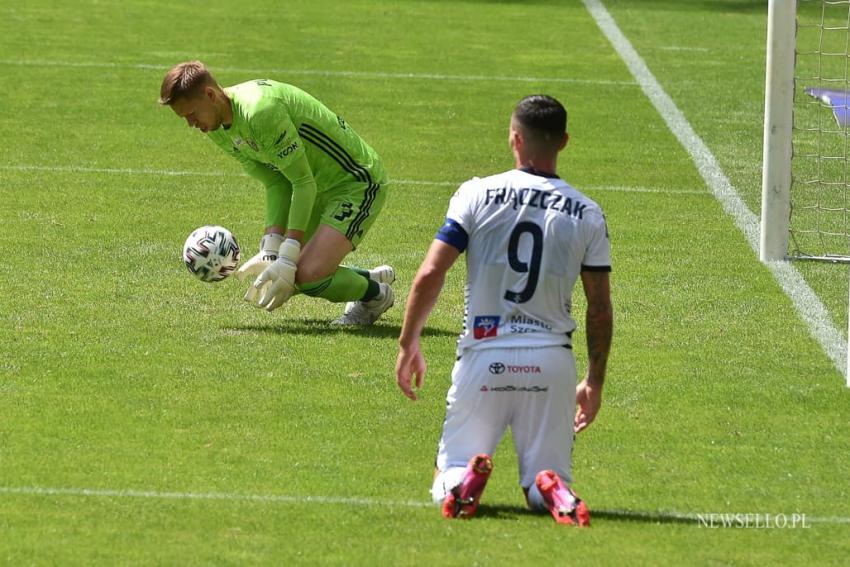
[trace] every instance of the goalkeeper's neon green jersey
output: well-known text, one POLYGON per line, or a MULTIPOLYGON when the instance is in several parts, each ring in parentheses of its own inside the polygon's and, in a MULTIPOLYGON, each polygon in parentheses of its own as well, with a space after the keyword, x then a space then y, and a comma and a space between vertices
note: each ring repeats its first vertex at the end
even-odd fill
POLYGON ((267 211, 267 224, 285 221, 286 229, 305 230, 310 219, 317 193, 352 183, 362 183, 365 187, 381 185, 387 182, 387 175, 377 154, 345 121, 309 94, 291 85, 270 80, 253 80, 224 89, 232 104, 233 121, 229 128, 222 127, 207 134, 218 146, 238 160, 249 174, 263 182, 268 191, 271 205, 272 188, 285 195, 291 190, 291 203, 280 202, 280 209, 288 209, 288 219, 276 219, 274 211, 267 211))

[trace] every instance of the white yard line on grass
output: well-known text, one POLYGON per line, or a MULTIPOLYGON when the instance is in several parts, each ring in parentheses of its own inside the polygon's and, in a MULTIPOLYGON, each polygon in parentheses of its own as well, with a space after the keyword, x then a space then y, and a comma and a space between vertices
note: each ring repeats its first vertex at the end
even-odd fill
POLYGON ((312 503, 332 505, 377 506, 398 508, 405 507, 431 507, 431 503, 419 501, 394 501, 356 497, 327 496, 265 495, 230 493, 167 492, 147 490, 129 490, 39 487, 0 487, 0 494, 10 494, 40 496, 65 496, 88 497, 190 500, 217 500, 247 502, 308 504, 312 503))
POLYGON ((84 166, 42 165, 0 165, 0 170, 7 170, 28 172, 69 173, 116 174, 143 175, 178 176, 223 177, 242 177, 247 175, 242 173, 214 172, 170 170, 139 168, 104 168, 84 166))
MULTIPOLYGON (((293 75, 334 77, 358 79, 401 79, 455 81, 553 83, 623 86, 637 86, 634 81, 614 81, 608 80, 552 77, 465 75, 424 73, 405 73, 333 70, 277 68, 253 68, 223 67, 215 66, 214 71, 256 75, 293 75)), ((0 60, 1 66, 39 67, 133 69, 166 71, 171 65, 143 63, 85 62, 57 61, 53 60, 0 60)))
MULTIPOLYGON (((270 504, 318 504, 322 505, 395 508, 436 508, 436 504, 426 501, 373 499, 365 497, 265 494, 252 494, 225 492, 178 492, 172 491, 70 488, 29 486, 31 487, 0 487, 0 494, 27 496, 52 497, 70 497, 128 499, 147 499, 205 501, 225 501, 270 504)), ((699 514, 670 511, 652 511, 605 509, 596 509, 600 517, 633 521, 638 520, 650 522, 674 522, 698 524, 705 516, 744 516, 744 514, 726 513, 699 514)), ((804 524, 850 525, 850 517, 830 516, 813 516, 805 514, 804 524)), ((771 516, 800 517, 802 513, 772 513, 771 516)), ((734 520, 730 525, 734 527, 734 520)))
MULTIPOLYGON (((631 44, 600 0, 582 0, 603 33, 609 40, 665 123, 691 157, 704 180, 725 211, 733 220, 757 255, 759 247, 759 221, 746 205, 721 168, 712 152, 695 131, 684 115, 660 84, 631 44)), ((796 268, 788 262, 770 262, 767 266, 790 299, 811 333, 842 375, 846 370, 847 346, 845 339, 832 322, 829 312, 796 268)))
MULTIPOLYGON (((103 168, 83 166, 14 165, 13 165, 0 165, 0 171, 5 170, 30 172, 105 174, 146 175, 177 176, 221 177, 249 177, 243 173, 190 171, 137 168, 103 168)), ((592 185, 579 188, 588 191, 603 191, 637 193, 708 195, 707 191, 700 189, 673 189, 632 186, 592 185)), ((395 179, 390 184, 399 185, 458 187, 463 181, 446 181, 395 179)))

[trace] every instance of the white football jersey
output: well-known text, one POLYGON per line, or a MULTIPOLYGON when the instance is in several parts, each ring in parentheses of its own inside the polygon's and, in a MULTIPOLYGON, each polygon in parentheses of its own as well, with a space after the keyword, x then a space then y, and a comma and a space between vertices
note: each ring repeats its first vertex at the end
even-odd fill
POLYGON ((468 276, 465 295, 464 328, 458 343, 459 356, 466 349, 529 347, 560 345, 571 346, 570 336, 577 325, 571 316, 571 292, 582 270, 611 271, 610 247, 606 224, 601 208, 593 201, 559 178, 545 176, 532 171, 517 169, 485 178, 474 178, 462 184, 451 199, 445 225, 437 232, 437 238, 467 252, 468 276))

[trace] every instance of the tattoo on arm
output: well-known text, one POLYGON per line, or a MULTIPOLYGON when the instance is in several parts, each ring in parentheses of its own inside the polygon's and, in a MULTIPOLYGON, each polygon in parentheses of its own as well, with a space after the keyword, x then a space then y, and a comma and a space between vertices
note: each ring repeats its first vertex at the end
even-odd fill
POLYGON ((611 346, 613 333, 613 309, 611 304, 608 272, 583 272, 582 277, 584 288, 588 301, 588 305, 586 317, 586 329, 589 367, 588 368, 588 381, 595 386, 601 386, 604 382, 607 361, 611 346))

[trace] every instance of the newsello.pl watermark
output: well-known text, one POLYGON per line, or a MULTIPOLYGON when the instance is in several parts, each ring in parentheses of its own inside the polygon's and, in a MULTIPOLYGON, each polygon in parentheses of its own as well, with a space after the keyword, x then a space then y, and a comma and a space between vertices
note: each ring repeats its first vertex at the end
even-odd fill
POLYGON ((808 529, 812 527, 805 514, 796 513, 790 514, 780 513, 776 514, 766 513, 703 513, 696 515, 699 527, 706 528, 771 529, 808 529))

